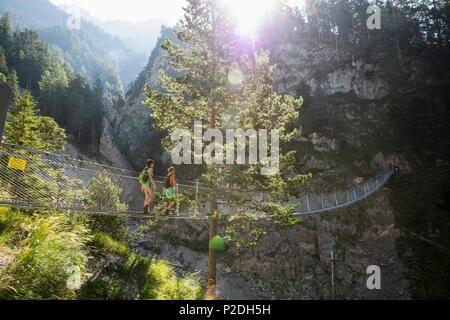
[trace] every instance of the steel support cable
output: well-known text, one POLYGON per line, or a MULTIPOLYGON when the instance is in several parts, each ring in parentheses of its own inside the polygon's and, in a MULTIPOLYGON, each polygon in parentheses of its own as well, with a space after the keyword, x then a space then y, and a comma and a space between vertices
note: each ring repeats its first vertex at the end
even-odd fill
MULTIPOLYGON (((447 173, 448 172, 450 172, 450 169, 448 169, 428 175, 419 177, 420 178, 413 178, 413 181, 399 181, 401 182, 397 184, 399 185, 414 184, 418 182, 419 181, 432 177, 447 173)), ((402 176, 403 180, 407 180, 407 178, 402 176)))

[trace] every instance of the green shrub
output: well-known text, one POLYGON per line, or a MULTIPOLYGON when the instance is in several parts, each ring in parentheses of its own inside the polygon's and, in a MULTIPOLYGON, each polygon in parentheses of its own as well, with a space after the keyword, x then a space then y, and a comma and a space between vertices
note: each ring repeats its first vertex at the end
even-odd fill
POLYGON ((86 189, 86 195, 87 207, 90 209, 99 210, 97 209, 103 210, 120 211, 124 212, 128 210, 128 205, 120 203, 120 196, 123 190, 119 187, 115 185, 106 173, 99 173, 93 178, 89 182, 86 189))
POLYGON ((126 241, 129 237, 129 229, 126 225, 127 217, 109 215, 103 214, 91 214, 88 218, 88 225, 92 232, 95 233, 99 232, 108 234, 114 239, 118 241, 126 241))
POLYGON ((77 299, 84 300, 124 300, 128 298, 125 292, 124 285, 124 281, 121 279, 119 279, 115 276, 109 279, 96 279, 93 281, 88 281, 77 297, 77 299))

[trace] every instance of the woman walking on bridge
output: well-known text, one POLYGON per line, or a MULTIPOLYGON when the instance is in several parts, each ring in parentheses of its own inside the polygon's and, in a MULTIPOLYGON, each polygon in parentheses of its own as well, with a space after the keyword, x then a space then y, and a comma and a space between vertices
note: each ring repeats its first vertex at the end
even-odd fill
POLYGON ((154 196, 154 192, 156 191, 156 185, 153 178, 154 162, 154 161, 150 159, 146 161, 146 166, 141 173, 139 177, 139 180, 142 186, 141 187, 141 192, 145 192, 144 208, 143 212, 144 214, 148 214, 150 213, 149 206, 152 201, 154 196))

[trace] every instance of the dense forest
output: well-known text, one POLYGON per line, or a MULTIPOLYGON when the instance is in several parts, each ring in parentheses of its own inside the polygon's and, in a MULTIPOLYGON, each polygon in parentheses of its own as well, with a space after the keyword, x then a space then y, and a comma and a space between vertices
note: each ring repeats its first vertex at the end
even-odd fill
POLYGON ((41 115, 52 117, 74 137, 74 142, 82 149, 90 153, 98 153, 103 120, 102 83, 98 76, 92 89, 83 76, 73 71, 56 52, 51 50, 48 44, 42 41, 35 30, 13 30, 11 16, 7 13, 0 20, 0 77, 12 87, 16 98, 21 90, 28 89, 38 101, 41 115))

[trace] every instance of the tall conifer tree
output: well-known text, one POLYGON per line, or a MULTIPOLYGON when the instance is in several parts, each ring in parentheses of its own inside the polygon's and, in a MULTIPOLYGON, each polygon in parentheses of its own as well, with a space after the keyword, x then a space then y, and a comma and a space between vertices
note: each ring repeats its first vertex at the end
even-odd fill
MULTIPOLYGON (((192 133, 195 121, 203 121, 203 131, 210 129, 218 129, 225 135, 226 128, 259 129, 278 129, 281 143, 289 142, 296 130, 288 130, 288 126, 298 118, 302 99, 296 99, 290 96, 280 96, 274 91, 272 75, 275 67, 270 65, 268 52, 257 53, 250 50, 242 50, 228 14, 219 1, 203 0, 188 0, 188 5, 185 9, 185 16, 175 33, 183 45, 179 45, 167 39, 161 46, 168 52, 169 66, 183 75, 174 79, 161 71, 160 75, 161 85, 165 92, 161 93, 146 87, 147 99, 145 104, 152 109, 156 129, 172 133, 178 129, 189 129, 192 133)), ((265 233, 256 222, 255 212, 264 212, 268 218, 283 226, 289 226, 299 221, 292 214, 295 207, 281 205, 282 201, 287 199, 305 183, 309 176, 296 174, 294 170, 295 159, 293 151, 286 154, 280 152, 280 171, 274 175, 264 177, 260 172, 262 163, 238 165, 203 164, 203 180, 209 184, 210 220, 210 242, 216 235, 216 221, 221 215, 218 208, 216 197, 219 189, 222 196, 227 196, 228 204, 236 207, 236 214, 228 217, 227 233, 232 241, 239 246, 248 246, 256 243, 265 233), (244 193, 250 190, 263 190, 273 192, 270 201, 248 205, 244 193)), ((215 251, 212 247, 209 251, 208 274, 208 287, 215 286, 216 280, 216 258, 215 251)), ((174 143, 168 138, 163 142, 167 150, 171 151, 174 143)), ((235 151, 228 147, 227 152, 235 151)), ((212 136, 211 144, 216 140, 212 136)), ((211 156, 215 157, 213 149, 211 156)))

